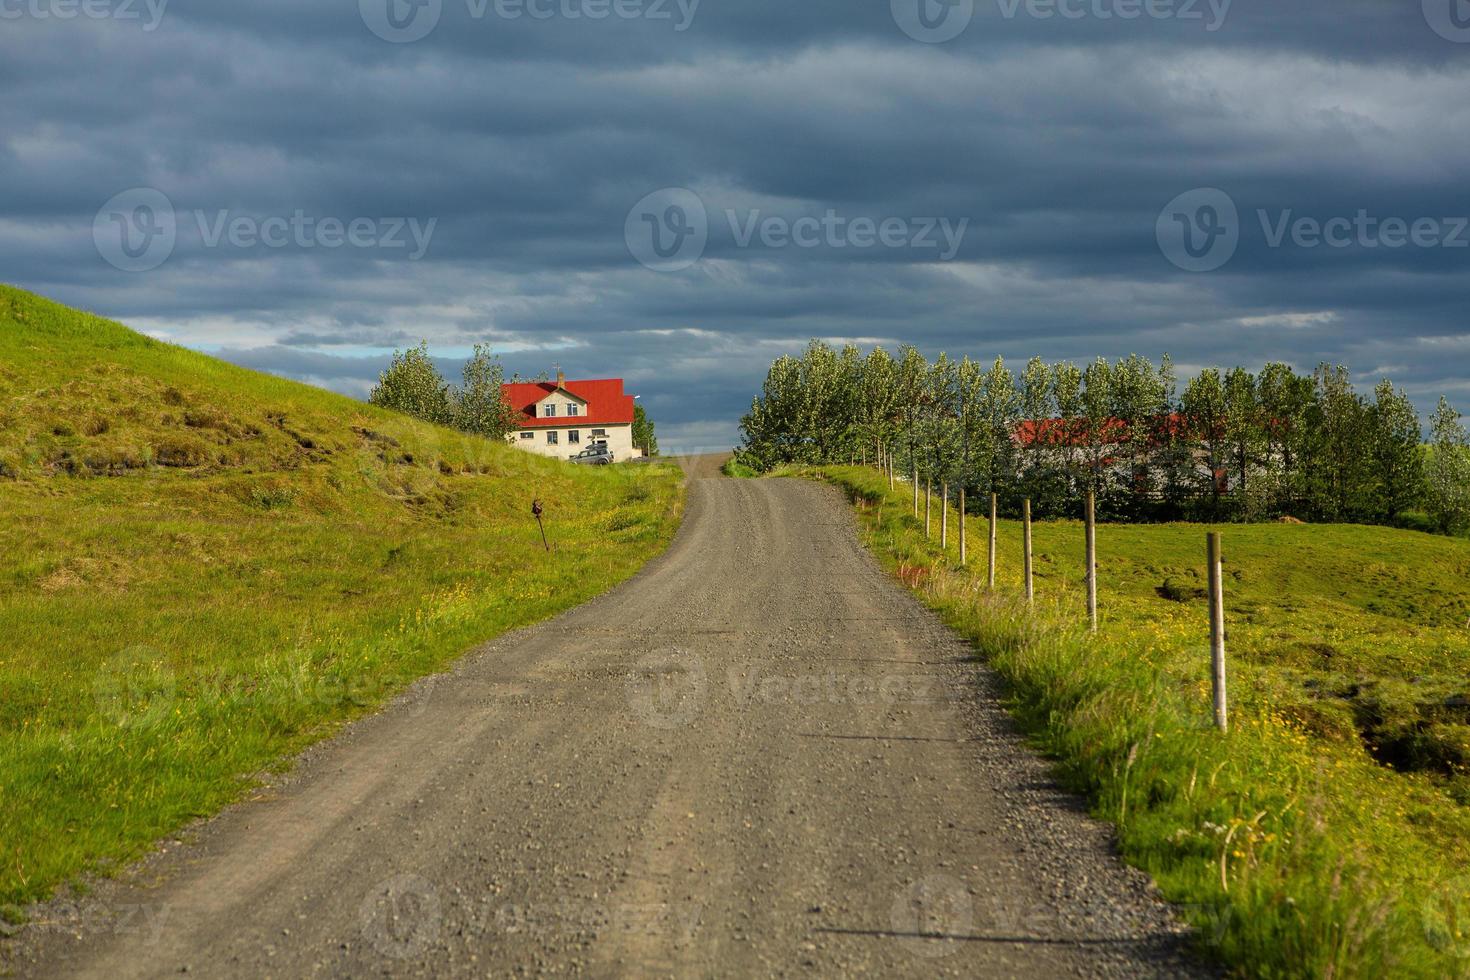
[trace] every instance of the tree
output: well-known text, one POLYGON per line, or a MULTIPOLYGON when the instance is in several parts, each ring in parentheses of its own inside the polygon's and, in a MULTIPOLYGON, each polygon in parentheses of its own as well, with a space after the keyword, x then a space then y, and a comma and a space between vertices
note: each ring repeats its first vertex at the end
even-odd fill
POLYGON ((426 341, 417 347, 395 352, 388 369, 382 373, 369 398, 371 404, 403 412, 436 424, 449 424, 452 419, 449 387, 430 360, 426 341))
POLYGON ((1082 421, 1083 405, 1082 388, 1083 374, 1074 364, 1063 362, 1053 366, 1053 391, 1057 414, 1057 425, 1044 435, 1050 445, 1059 446, 1061 465, 1067 492, 1071 492, 1083 480, 1079 461, 1079 446, 1084 434, 1082 421))
POLYGON ((1190 439, 1202 449, 1208 474, 1203 478, 1217 514, 1224 490, 1228 445, 1226 434, 1226 395, 1225 386, 1218 370, 1209 369, 1192 379, 1187 386, 1182 399, 1181 408, 1190 439))
POLYGON ((1306 415, 1309 453, 1306 469, 1308 496, 1316 513, 1330 521, 1349 520, 1372 512, 1368 446, 1371 432, 1366 403, 1353 387, 1346 368, 1321 364, 1315 374, 1316 399, 1306 415))
POLYGON ((518 413, 505 399, 503 393, 504 371, 499 359, 492 356, 489 347, 477 344, 464 367, 462 387, 449 393, 451 424, 456 428, 491 438, 502 439, 517 428, 518 413))
POLYGON ((1173 517, 1179 517, 1196 491, 1196 469, 1193 447, 1177 399, 1178 380, 1172 357, 1167 353, 1162 356, 1159 372, 1160 401, 1154 435, 1155 441, 1154 464, 1159 473, 1166 513, 1173 517))
POLYGON ((1086 461, 1086 486, 1101 495, 1106 481, 1106 466, 1111 448, 1119 436, 1118 426, 1113 415, 1113 372, 1108 360, 1098 358, 1088 365, 1083 374, 1084 385, 1081 402, 1082 411, 1085 419, 1086 461))
POLYGON ((1421 419, 1407 396, 1385 378, 1375 389, 1375 400, 1370 413, 1372 438, 1371 455, 1374 489, 1378 504, 1374 516, 1390 521, 1419 503, 1423 494, 1425 474, 1421 447, 1423 434, 1421 419))
POLYGON ((655 425, 648 417, 641 403, 635 403, 634 410, 634 420, 632 428, 632 438, 634 446, 643 450, 646 456, 653 457, 658 455, 658 446, 655 431, 655 425))
POLYGON ((980 475, 982 489, 1003 495, 1016 486, 1015 472, 1014 439, 1019 401, 1014 376, 998 356, 993 364, 980 380, 978 405, 979 434, 987 467, 980 475))
POLYGON ((1265 449, 1265 438, 1256 380, 1250 372, 1236 366, 1227 372, 1224 382, 1225 405, 1224 434, 1231 469, 1237 480, 1235 492, 1240 514, 1248 518, 1257 516, 1259 505, 1266 502, 1261 500, 1261 495, 1251 493, 1254 488, 1251 478, 1265 449))
POLYGON ((1017 468, 1021 495, 1032 499, 1036 508, 1043 513, 1057 513, 1066 498, 1065 473, 1059 463, 1050 437, 1054 427, 1052 423, 1057 412, 1053 387, 1053 372, 1041 358, 1034 357, 1028 363, 1019 385, 1018 404, 1023 438, 1019 442, 1017 468))
POLYGON ((1289 514, 1301 507, 1306 495, 1302 463, 1305 458, 1307 434, 1306 415, 1315 398, 1314 383, 1311 378, 1298 375, 1286 364, 1274 362, 1266 365, 1258 378, 1257 389, 1264 427, 1266 471, 1270 480, 1274 511, 1289 514))
POLYGON ((1470 435, 1460 421, 1461 415, 1451 407, 1446 398, 1441 397, 1431 420, 1431 440, 1426 468, 1425 497, 1429 512, 1441 531, 1448 534, 1461 533, 1470 527, 1470 435))
POLYGON ((1121 441, 1117 449, 1128 470, 1128 511, 1132 517, 1142 514, 1154 491, 1152 456, 1156 441, 1157 414, 1164 397, 1164 385, 1151 361, 1135 354, 1117 363, 1112 372, 1113 417, 1122 425, 1118 435, 1121 441))

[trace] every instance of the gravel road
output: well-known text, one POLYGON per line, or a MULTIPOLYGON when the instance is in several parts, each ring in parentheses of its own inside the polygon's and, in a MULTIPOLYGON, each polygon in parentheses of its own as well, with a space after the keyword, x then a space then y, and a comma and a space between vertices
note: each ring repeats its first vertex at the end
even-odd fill
POLYGON ((1142 878, 1114 858, 1107 833, 1056 787, 998 707, 996 683, 955 636, 883 574, 858 543, 850 511, 835 490, 803 480, 726 480, 707 459, 693 462, 686 520, 670 550, 621 588, 543 625, 503 636, 306 755, 293 771, 113 881, 101 882, 81 904, 55 901, 10 943, 9 968, 24 976, 143 977, 486 976, 1173 976, 1199 973, 1182 951, 1185 935, 1142 878))

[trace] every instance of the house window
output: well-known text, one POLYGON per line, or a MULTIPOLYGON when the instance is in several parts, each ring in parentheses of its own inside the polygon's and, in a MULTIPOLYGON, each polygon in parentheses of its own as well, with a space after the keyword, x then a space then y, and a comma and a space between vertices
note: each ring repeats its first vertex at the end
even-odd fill
POLYGON ((579 406, 573 403, 567 403, 567 417, 577 417, 579 414, 579 406))
POLYGON ((580 444, 580 430, 570 430, 568 433, 568 444, 580 444))
POLYGON ((533 439, 534 433, 530 431, 522 431, 520 434, 520 440, 528 440, 533 439))
POLYGON ((547 444, 552 445, 558 444, 559 440, 559 433, 553 429, 546 432, 546 440, 547 444))
POLYGON ((605 429, 591 429, 591 435, 594 439, 600 437, 605 438, 607 434, 605 429))
POLYGON ((545 406, 545 417, 556 417, 556 406, 552 403, 547 403, 545 406))

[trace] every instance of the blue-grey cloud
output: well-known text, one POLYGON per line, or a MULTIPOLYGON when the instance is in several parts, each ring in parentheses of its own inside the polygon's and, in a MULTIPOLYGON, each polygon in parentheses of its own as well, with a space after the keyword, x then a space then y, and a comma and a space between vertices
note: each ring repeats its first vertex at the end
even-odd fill
POLYGON ((553 17, 500 17, 496 0, 444 0, 438 24, 421 41, 391 44, 373 33, 355 3, 174 1, 153 29, 136 20, 0 19, 0 277, 245 364, 363 395, 393 350, 426 338, 452 374, 457 353, 486 340, 520 373, 623 374, 678 444, 727 444, 770 359, 820 336, 989 356, 1071 358, 1169 351, 1183 365, 1343 360, 1365 377, 1387 373, 1424 403, 1446 390, 1470 408, 1470 248, 1455 247, 1453 221, 1470 213, 1463 163, 1470 155, 1470 50, 1419 4, 1374 0, 1149 0, 978 0, 966 30, 942 45, 905 35, 885 2, 741 0, 631 4, 640 16, 567 19, 560 10, 598 10, 595 0, 536 0, 553 17), (692 265, 662 273, 635 262, 624 234, 630 208, 651 191, 690 188, 708 216, 707 244, 692 265), (1213 272, 1186 272, 1165 258, 1156 227, 1166 202, 1199 187, 1224 190, 1239 215, 1237 247, 1213 272), (100 206, 138 186, 162 191, 174 211, 172 248, 157 267, 130 273, 107 264, 93 235, 100 206), (1342 246, 1300 244, 1293 231, 1362 214, 1374 224, 1435 220, 1436 243, 1391 246, 1354 228, 1342 246), (927 218, 965 225, 953 253, 915 242, 927 218), (830 216, 844 224, 839 239, 792 245, 789 232, 830 216), (894 245, 863 245, 850 221, 896 222, 894 245), (1141 9, 1202 15, 1117 17, 1141 9), (337 243, 356 219, 357 243, 337 243))

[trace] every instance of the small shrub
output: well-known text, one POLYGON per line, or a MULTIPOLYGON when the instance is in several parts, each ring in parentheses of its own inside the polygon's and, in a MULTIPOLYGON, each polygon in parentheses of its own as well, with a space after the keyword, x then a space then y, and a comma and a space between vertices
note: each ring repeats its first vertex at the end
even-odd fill
POLYGON ((267 512, 286 509, 292 506, 298 497, 298 492, 295 488, 282 484, 273 483, 250 487, 247 494, 247 500, 250 505, 267 512))
POLYGON ((212 455, 209 448, 200 441, 182 438, 170 438, 160 441, 154 448, 154 460, 159 466, 181 468, 191 468, 200 466, 210 461, 212 455))
POLYGON ((1159 596, 1168 600, 1182 603, 1205 598, 1207 594, 1206 589, 1182 581, 1171 576, 1166 578, 1156 590, 1159 596))

